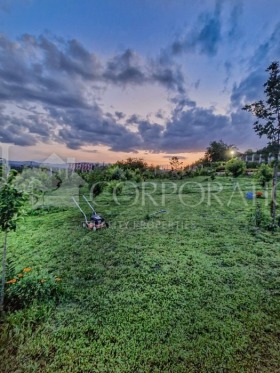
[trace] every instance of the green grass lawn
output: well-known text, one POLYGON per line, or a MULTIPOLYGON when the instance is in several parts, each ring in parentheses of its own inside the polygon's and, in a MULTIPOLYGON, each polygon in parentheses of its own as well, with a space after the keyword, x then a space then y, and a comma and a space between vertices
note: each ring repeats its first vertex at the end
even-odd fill
MULTIPOLYGON (((111 225, 109 229, 94 232, 81 228, 82 217, 78 210, 70 207, 35 216, 28 216, 15 233, 9 235, 9 255, 16 260, 18 270, 28 266, 48 271, 62 278, 65 295, 59 304, 48 303, 32 304, 26 309, 6 314, 0 325, 0 372, 211 372, 280 372, 279 346, 280 317, 279 289, 280 233, 248 228, 248 211, 256 201, 244 199, 245 192, 252 190, 252 180, 243 178, 235 192, 229 179, 220 177, 209 184, 201 178, 188 180, 189 184, 184 186, 181 200, 171 184, 166 185, 164 198, 159 184, 152 196, 159 206, 154 206, 151 198, 142 198, 142 188, 138 189, 139 199, 135 198, 134 189, 130 184, 119 198, 120 206, 112 201, 112 197, 105 194, 98 197, 98 211, 106 217, 111 225), (146 221, 145 216, 163 208, 168 212, 146 221), (223 184, 223 190, 219 191, 218 182, 223 184), (203 189, 195 183, 202 181, 203 189)), ((152 192, 154 188, 150 183, 144 187, 152 192)), ((177 182, 177 189, 183 184, 185 180, 177 182)))

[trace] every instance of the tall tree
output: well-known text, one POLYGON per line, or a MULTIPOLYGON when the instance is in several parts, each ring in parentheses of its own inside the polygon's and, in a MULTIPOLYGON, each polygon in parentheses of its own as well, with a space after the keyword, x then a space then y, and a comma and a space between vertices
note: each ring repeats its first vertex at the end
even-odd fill
POLYGON ((218 141, 212 141, 207 148, 205 154, 205 158, 210 162, 214 162, 225 161, 229 160, 231 156, 230 151, 231 150, 236 150, 236 147, 233 145, 229 145, 225 144, 222 140, 218 141))
POLYGON ((273 187, 272 188, 272 207, 271 211, 272 215, 272 222, 275 226, 276 216, 277 181, 277 176, 279 159, 280 143, 280 77, 279 62, 275 61, 274 60, 266 70, 269 74, 268 80, 264 85, 264 92, 266 97, 265 101, 261 100, 253 103, 245 105, 243 109, 251 113, 258 118, 253 125, 255 132, 261 137, 266 136, 271 149, 274 155, 273 187))

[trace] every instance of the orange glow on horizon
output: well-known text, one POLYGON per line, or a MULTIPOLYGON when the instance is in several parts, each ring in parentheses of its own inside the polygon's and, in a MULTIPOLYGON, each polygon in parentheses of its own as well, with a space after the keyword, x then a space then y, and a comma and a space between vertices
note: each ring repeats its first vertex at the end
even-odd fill
POLYGON ((172 154, 168 153, 149 153, 145 151, 139 151, 135 153, 131 152, 116 152, 110 151, 106 146, 97 146, 90 148, 88 147, 82 150, 72 150, 63 145, 54 144, 50 145, 44 144, 39 144, 41 145, 28 147, 10 146, 9 153, 10 160, 25 161, 42 161, 55 154, 65 161, 71 162, 114 163, 121 160, 125 160, 128 158, 141 158, 149 164, 157 165, 168 168, 170 165, 169 161, 172 156, 178 156, 184 167, 196 161, 204 155, 204 152, 176 153, 172 154))

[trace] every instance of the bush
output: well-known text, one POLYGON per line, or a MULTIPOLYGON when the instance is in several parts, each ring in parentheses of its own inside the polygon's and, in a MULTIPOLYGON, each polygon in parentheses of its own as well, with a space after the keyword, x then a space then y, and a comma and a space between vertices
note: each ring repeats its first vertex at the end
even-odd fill
POLYGON ((124 185, 122 182, 112 181, 109 183, 108 184, 107 188, 109 192, 116 195, 120 195, 122 193, 124 185))
POLYGON ((273 170, 270 166, 266 164, 262 164, 257 171, 255 175, 256 179, 259 181, 263 188, 264 187, 265 187, 268 182, 272 180, 273 176, 273 170))
POLYGON ((18 310, 27 307, 34 302, 38 301, 42 302, 52 300, 58 300, 62 293, 61 278, 55 276, 46 272, 42 273, 33 270, 29 267, 25 267, 21 272, 16 275, 14 274, 11 276, 13 270, 9 269, 9 280, 8 278, 5 294, 6 307, 11 310, 18 310))
POLYGON ((92 197, 96 197, 102 193, 106 185, 106 183, 101 181, 98 182, 90 186, 90 190, 92 195, 92 197))
POLYGON ((245 162, 236 158, 233 158, 226 163, 225 167, 226 171, 232 175, 233 177, 237 177, 244 173, 246 166, 245 162))
POLYGON ((190 169, 186 169, 184 175, 186 177, 194 177, 194 171, 190 169))
POLYGON ((126 179, 125 173, 123 169, 122 169, 118 166, 111 166, 113 167, 109 167, 106 171, 106 180, 110 181, 113 180, 118 180, 125 181, 126 179))
POLYGON ((259 162, 255 162, 249 161, 250 162, 246 162, 246 165, 247 169, 249 168, 253 169, 257 169, 260 165, 260 164, 259 162))

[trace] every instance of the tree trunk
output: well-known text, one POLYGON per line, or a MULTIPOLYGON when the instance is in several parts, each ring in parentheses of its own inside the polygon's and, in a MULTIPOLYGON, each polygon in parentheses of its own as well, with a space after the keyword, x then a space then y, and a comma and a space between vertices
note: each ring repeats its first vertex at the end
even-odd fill
POLYGON ((1 286, 0 305, 0 312, 3 312, 4 306, 4 293, 5 289, 6 273, 6 265, 7 247, 7 232, 5 232, 4 239, 3 255, 2 260, 2 281, 1 286))
MULTIPOLYGON (((275 225, 276 221, 276 214, 277 196, 277 178, 278 170, 279 156, 278 151, 276 155, 275 153, 275 159, 273 177, 272 196, 272 207, 271 205, 272 224, 275 225)), ((279 151, 279 147, 278 145, 278 149, 279 151)))

